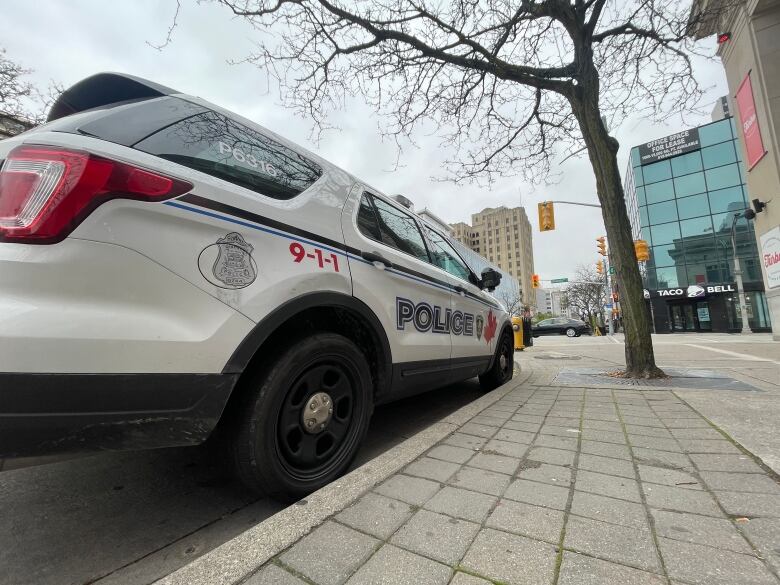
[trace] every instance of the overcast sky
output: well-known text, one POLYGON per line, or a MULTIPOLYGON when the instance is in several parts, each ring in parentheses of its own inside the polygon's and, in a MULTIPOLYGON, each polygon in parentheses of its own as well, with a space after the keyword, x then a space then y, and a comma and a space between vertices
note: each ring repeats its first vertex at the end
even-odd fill
MULTIPOLYGON (((420 149, 406 148, 402 159, 403 169, 392 171, 396 158, 395 145, 381 138, 375 114, 359 101, 348 105, 347 111, 335 112, 332 119, 342 130, 328 133, 317 145, 310 141, 311 121, 294 117, 282 107, 277 91, 268 85, 264 71, 247 64, 230 64, 250 54, 259 32, 221 7, 184 0, 172 43, 160 52, 146 43, 159 44, 164 40, 176 6, 173 0, 102 1, 98 0, 1 0, 0 45, 7 49, 7 57, 35 71, 28 79, 45 88, 52 79, 68 86, 98 71, 128 72, 206 99, 253 120, 313 150, 388 194, 402 193, 413 200, 417 209, 426 207, 448 222, 470 221, 470 215, 486 207, 524 205, 532 223, 535 266, 542 279, 571 276, 578 265, 597 261, 595 238, 605 232, 598 208, 556 206, 556 231, 539 233, 535 205, 542 200, 596 201, 594 177, 587 158, 570 159, 557 169, 562 174, 556 185, 532 187, 516 179, 501 179, 488 188, 431 181, 447 156, 434 137, 416 136, 420 149)), ((685 128, 680 120, 665 126, 629 118, 613 131, 621 144, 619 158, 621 169, 625 169, 629 148, 685 128)), ((697 63, 698 79, 709 88, 708 104, 728 92, 720 62, 697 63)), ((685 120, 690 127, 710 121, 709 115, 685 120)))

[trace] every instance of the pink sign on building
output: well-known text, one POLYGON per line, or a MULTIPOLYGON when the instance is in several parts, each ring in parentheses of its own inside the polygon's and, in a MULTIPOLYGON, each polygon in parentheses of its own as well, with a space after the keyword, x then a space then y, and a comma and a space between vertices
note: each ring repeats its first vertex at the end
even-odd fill
POLYGON ((736 95, 736 100, 743 132, 747 163, 748 170, 752 169, 763 157, 766 154, 757 117, 750 76, 749 72, 738 89, 736 95))

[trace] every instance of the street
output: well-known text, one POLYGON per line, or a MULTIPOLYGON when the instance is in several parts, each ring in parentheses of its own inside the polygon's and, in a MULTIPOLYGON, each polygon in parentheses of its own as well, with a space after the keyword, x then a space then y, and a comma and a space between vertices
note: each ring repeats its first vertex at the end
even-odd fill
MULTIPOLYGON (((205 446, 140 452, 110 453, 0 473, 0 582, 16 585, 72 585, 88 583, 146 584, 160 578, 280 510, 283 506, 270 499, 257 499, 227 473, 215 453, 205 446)), ((367 438, 354 466, 358 466, 483 394, 474 380, 377 408, 367 438)))

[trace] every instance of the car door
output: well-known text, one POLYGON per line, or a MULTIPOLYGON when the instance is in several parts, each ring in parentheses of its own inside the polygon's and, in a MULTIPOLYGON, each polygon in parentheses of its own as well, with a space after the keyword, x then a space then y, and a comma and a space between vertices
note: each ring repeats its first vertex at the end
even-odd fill
POLYGON ((392 352, 394 393, 405 394, 447 383, 451 354, 451 341, 447 326, 448 315, 451 310, 451 288, 445 277, 438 277, 432 272, 426 243, 415 217, 394 203, 360 187, 352 192, 345 207, 343 217, 344 238, 349 251, 349 263, 353 284, 353 295, 368 305, 380 320, 388 336, 392 352))
POLYGON ((429 245, 429 250, 433 264, 445 272, 453 287, 450 335, 452 342, 452 370, 454 379, 467 379, 485 371, 495 350, 496 336, 498 332, 499 305, 480 289, 475 283, 477 278, 445 237, 428 226, 423 226, 429 245))
POLYGON ((554 319, 546 319, 538 322, 534 331, 535 335, 547 335, 555 332, 554 327, 554 319))
POLYGON ((553 326, 551 329, 551 333, 560 334, 564 334, 567 328, 569 328, 569 323, 568 319, 562 318, 553 318, 553 326))

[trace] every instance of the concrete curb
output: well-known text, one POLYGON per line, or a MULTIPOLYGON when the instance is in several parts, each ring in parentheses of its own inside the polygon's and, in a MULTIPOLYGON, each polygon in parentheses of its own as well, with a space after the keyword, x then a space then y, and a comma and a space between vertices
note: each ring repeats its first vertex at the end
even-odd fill
POLYGON ((532 372, 523 372, 511 382, 488 393, 334 482, 312 494, 308 498, 288 507, 171 574, 157 581, 155 585, 233 585, 257 570, 269 560, 296 542, 329 517, 345 508, 367 491, 415 459, 439 441, 456 430, 480 412, 529 379, 532 372))

